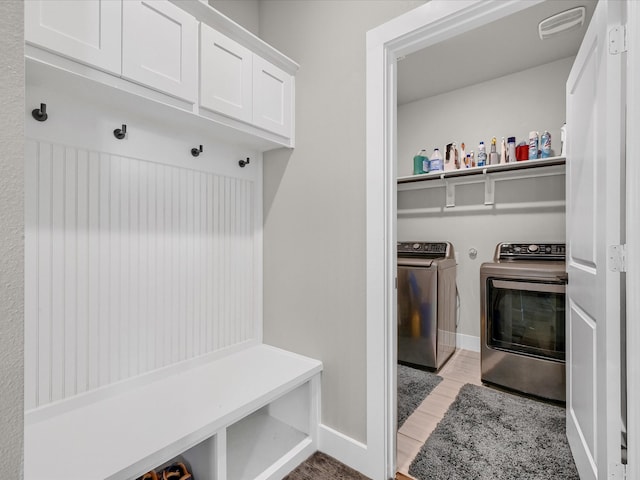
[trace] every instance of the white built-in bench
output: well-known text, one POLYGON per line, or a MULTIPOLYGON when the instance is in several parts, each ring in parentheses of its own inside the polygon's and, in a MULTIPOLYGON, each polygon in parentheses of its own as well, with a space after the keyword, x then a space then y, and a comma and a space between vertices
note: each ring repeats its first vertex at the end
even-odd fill
POLYGON ((322 362, 259 343, 212 361, 185 369, 178 369, 149 381, 83 402, 73 401, 73 408, 55 404, 46 411, 26 415, 24 480, 55 480, 132 479, 179 456, 190 463, 196 480, 280 479, 315 450, 319 419, 319 401, 322 362))

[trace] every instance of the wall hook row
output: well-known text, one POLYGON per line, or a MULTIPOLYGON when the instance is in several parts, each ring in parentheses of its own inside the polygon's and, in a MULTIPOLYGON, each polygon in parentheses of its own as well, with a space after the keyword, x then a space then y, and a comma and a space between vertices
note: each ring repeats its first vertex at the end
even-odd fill
POLYGON ((198 157, 203 151, 203 145, 201 145, 200 144, 199 149, 195 147, 191 149, 191 153, 193 157, 198 157))
POLYGON ((46 111, 46 104, 41 102, 39 110, 38 108, 32 110, 32 115, 34 119, 38 121, 43 122, 48 119, 48 115, 46 111))
POLYGON ((238 162, 240 167, 243 168, 250 163, 250 158, 248 157, 247 156, 246 160, 239 160, 239 162, 238 162))
POLYGON ((125 138, 127 132, 127 128, 126 124, 122 124, 122 128, 117 128, 113 131, 114 137, 120 140, 121 140, 125 138))

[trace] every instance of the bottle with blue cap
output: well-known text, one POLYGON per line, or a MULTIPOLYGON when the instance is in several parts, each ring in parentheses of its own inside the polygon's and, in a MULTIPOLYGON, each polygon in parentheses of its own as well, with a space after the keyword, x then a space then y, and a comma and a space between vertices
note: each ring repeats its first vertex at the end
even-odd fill
POLYGON ((481 167, 486 165, 487 157, 486 149, 485 145, 483 141, 482 140, 479 144, 477 159, 477 167, 481 167))

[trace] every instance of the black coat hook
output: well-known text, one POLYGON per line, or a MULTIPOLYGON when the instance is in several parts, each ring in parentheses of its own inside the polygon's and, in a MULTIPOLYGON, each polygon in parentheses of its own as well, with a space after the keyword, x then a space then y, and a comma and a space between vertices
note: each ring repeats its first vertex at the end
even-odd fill
POLYGON ((37 109, 32 110, 32 115, 35 120, 42 122, 48 119, 48 115, 46 112, 46 105, 45 103, 41 103, 39 109, 35 108, 37 109))
POLYGON ((116 129, 113 131, 114 137, 120 140, 125 138, 127 132, 126 128, 126 124, 123 124, 121 129, 116 129))
POLYGON ((243 168, 250 163, 250 158, 248 157, 247 156, 246 160, 239 160, 239 162, 238 162, 240 167, 243 168))
POLYGON ((194 147, 194 148, 191 149, 191 152, 192 156, 196 157, 200 156, 198 155, 203 152, 203 146, 201 145, 200 144, 199 149, 194 147))

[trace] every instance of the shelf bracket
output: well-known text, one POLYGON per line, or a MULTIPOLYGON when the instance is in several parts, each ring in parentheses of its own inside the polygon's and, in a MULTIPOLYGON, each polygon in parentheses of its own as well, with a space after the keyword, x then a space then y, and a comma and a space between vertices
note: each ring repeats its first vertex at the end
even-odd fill
POLYGON ((495 179, 485 174, 485 198, 484 205, 493 205, 495 202, 495 179))
POLYGON ((446 201, 446 207, 455 207, 455 184, 452 182, 445 179, 443 179, 445 185, 446 201))

